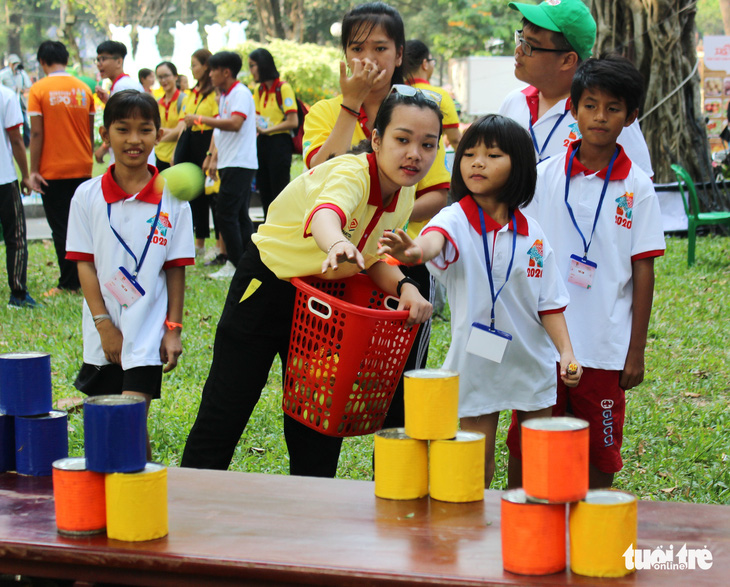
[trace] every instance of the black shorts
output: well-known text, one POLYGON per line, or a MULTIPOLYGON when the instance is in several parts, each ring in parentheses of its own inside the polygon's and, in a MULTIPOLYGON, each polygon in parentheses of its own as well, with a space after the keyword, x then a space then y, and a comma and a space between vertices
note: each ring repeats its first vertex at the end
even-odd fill
POLYGON ((154 399, 161 398, 162 366, 144 366, 124 370, 121 366, 114 364, 99 366, 83 363, 74 385, 78 390, 90 396, 109 395, 118 395, 125 391, 132 391, 149 395, 154 399))

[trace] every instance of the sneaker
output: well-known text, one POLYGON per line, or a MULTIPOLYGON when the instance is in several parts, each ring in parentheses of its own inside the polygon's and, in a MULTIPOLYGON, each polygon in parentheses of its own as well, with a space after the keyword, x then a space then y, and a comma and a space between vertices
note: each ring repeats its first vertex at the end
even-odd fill
POLYGON ((195 247, 195 256, 196 258, 205 256, 206 250, 204 246, 200 247, 195 247))
POLYGON ((35 301, 30 295, 31 294, 26 293, 24 298, 22 299, 11 294, 8 303, 8 308, 37 308, 41 306, 41 304, 35 301))
POLYGON ((230 261, 226 261, 225 265, 219 270, 211 274, 207 275, 208 278, 213 279, 228 279, 232 278, 236 270, 236 266, 231 263, 230 261))
POLYGON ((43 297, 47 298, 56 296, 60 294, 68 293, 72 294, 76 294, 80 293, 80 289, 73 289, 54 287, 49 290, 43 293, 43 297))
POLYGON ((222 254, 218 254, 215 258, 209 261, 204 263, 204 266, 208 267, 215 266, 222 266, 226 264, 227 260, 227 255, 222 254))

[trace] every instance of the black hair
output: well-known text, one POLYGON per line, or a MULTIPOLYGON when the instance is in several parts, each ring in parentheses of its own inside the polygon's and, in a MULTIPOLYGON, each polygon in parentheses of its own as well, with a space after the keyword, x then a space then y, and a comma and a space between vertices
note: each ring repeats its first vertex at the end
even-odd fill
POLYGON ((451 196, 454 201, 458 201, 469 194, 461 172, 460 163, 466 150, 483 144, 487 147, 496 146, 511 158, 511 170, 506 183, 499 196, 499 201, 507 204, 511 214, 516 209, 530 203, 534 194, 537 176, 534 146, 527 130, 510 118, 493 113, 480 118, 470 125, 460 141, 455 154, 451 183, 451 196))
POLYGON ((571 99, 573 106, 577 108, 583 93, 586 89, 598 89, 624 101, 629 115, 636 111, 643 104, 644 90, 644 80, 642 75, 632 62, 617 54, 610 54, 588 59, 576 70, 571 87, 571 99))
POLYGON ((272 81, 280 77, 273 57, 269 51, 264 48, 257 48, 249 54, 248 58, 256 63, 258 68, 258 82, 263 83, 263 82, 272 81))
POLYGON ((197 50, 192 54, 191 58, 195 58, 198 62, 206 68, 204 75, 200 80, 197 80, 195 87, 203 98, 208 96, 215 89, 210 80, 210 68, 209 61, 212 55, 212 54, 208 49, 202 48, 197 50))
POLYGON ((550 37, 555 48, 561 50, 568 52, 574 52, 578 57, 578 63, 582 61, 581 57, 573 46, 568 41, 564 34, 558 31, 553 31, 539 26, 523 17, 522 20, 522 25, 523 29, 530 28, 536 31, 546 30, 550 33, 550 37))
MULTIPOLYGON (((437 141, 439 141, 443 130, 443 115, 437 103, 427 97, 420 91, 411 96, 400 94, 396 92, 392 92, 388 96, 381 104, 378 110, 373 126, 373 132, 377 131, 379 136, 383 138, 386 128, 390 125, 394 109, 399 105, 414 106, 424 109, 430 109, 436 114, 439 121, 439 129, 437 141)), ((353 148, 353 152, 357 153, 366 152, 372 152, 371 140, 366 139, 353 148)))
POLYGON ((111 55, 115 57, 124 59, 127 54, 127 47, 123 43, 115 41, 110 40, 106 40, 99 44, 96 51, 98 55, 104 53, 111 55))
POLYGON ((48 66, 59 64, 64 66, 68 64, 69 54, 64 44, 58 41, 46 40, 41 43, 37 52, 37 58, 39 62, 42 61, 48 66))
POLYGON ((427 45, 421 41, 415 39, 413 40, 408 40, 405 45, 404 56, 404 71, 407 77, 410 78, 416 73, 425 59, 429 59, 430 51, 427 45))
POLYGON ((211 56, 208 61, 209 69, 229 69, 233 78, 236 79, 242 67, 242 59, 240 55, 231 51, 221 51, 211 56))
POLYGON ((158 130, 161 126, 161 121, 158 103, 153 96, 145 92, 141 92, 137 90, 132 89, 120 91, 112 95, 105 106, 103 112, 103 119, 104 127, 108 129, 115 122, 127 118, 141 118, 147 120, 152 120, 158 130))
POLYGON ((158 68, 162 66, 165 66, 169 68, 173 76, 177 77, 178 76, 178 72, 176 67, 172 62, 168 61, 163 61, 158 64, 155 68, 155 73, 158 68))
POLYGON ((154 73, 151 69, 147 68, 143 68, 138 71, 138 79, 140 83, 151 74, 155 74, 154 73))
MULTIPOLYGON (((350 44, 365 41, 376 26, 381 26, 389 38, 393 40, 397 51, 405 48, 405 33, 403 21, 398 11, 394 8, 382 2, 372 2, 358 5, 345 14, 342 21, 341 43, 344 54, 350 44)), ((390 84, 397 84, 404 83, 403 63, 395 68, 390 84)))

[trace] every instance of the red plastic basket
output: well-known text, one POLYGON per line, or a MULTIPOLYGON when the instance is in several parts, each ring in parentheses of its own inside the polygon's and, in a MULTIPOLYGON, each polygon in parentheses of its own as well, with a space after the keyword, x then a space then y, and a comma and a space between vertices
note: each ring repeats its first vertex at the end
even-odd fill
POLYGON ((342 437, 373 433, 381 428, 419 327, 405 327, 409 312, 388 309, 397 305, 397 298, 383 292, 363 273, 344 280, 322 280, 315 277, 295 278, 291 280, 297 290, 282 402, 284 412, 300 422, 326 435, 342 437))

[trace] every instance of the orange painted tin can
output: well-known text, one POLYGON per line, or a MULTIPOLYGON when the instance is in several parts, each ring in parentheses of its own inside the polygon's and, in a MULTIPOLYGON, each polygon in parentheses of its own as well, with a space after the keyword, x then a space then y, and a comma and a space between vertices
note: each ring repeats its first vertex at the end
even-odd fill
POLYGON ((105 476, 101 473, 97 473, 86 469, 86 460, 82 458, 66 458, 53 461, 52 472, 57 529, 60 534, 67 536, 83 536, 104 533, 106 528, 105 476))

